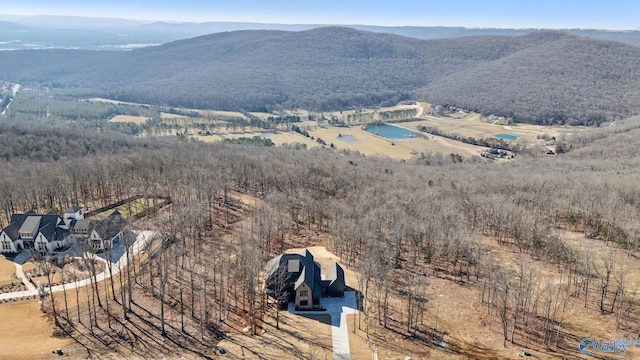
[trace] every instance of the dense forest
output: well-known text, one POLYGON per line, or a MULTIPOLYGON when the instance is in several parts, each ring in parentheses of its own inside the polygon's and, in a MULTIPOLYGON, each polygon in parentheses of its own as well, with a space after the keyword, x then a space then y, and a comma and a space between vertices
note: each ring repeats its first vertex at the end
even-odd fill
MULTIPOLYGON (((216 338, 228 317, 242 309, 255 333, 259 308, 264 306, 256 292, 261 262, 286 248, 288 239, 306 230, 329 234, 331 249, 351 268, 358 268, 367 324, 376 324, 413 337, 420 328, 416 316, 401 309, 426 310, 430 303, 422 301, 429 277, 442 277, 476 288, 488 317, 503 325, 504 342, 521 343, 526 336, 555 351, 575 351, 575 330, 562 328, 567 319, 562 306, 572 300, 605 314, 616 314, 616 328, 636 334, 640 325, 628 279, 616 277, 624 263, 612 261, 615 257, 634 255, 640 247, 638 167, 638 119, 630 119, 617 125, 563 140, 567 153, 554 158, 525 158, 501 165, 448 163, 426 166, 424 161, 401 162, 343 154, 328 149, 308 151, 232 144, 172 143, 149 148, 144 140, 121 141, 110 133, 85 139, 98 151, 82 151, 69 142, 67 153, 81 151, 77 157, 39 162, 21 161, 39 157, 38 144, 48 142, 43 133, 57 132, 59 138, 72 138, 78 134, 62 130, 1 127, 0 133, 19 142, 27 139, 33 146, 3 161, 0 171, 0 210, 5 223, 11 213, 33 209, 43 211, 62 209, 77 203, 101 206, 136 195, 170 196, 174 205, 153 223, 165 240, 157 253, 128 280, 120 278, 121 286, 138 288, 117 299, 115 290, 94 290, 105 305, 87 305, 95 313, 66 312, 59 322, 94 324, 98 333, 111 332, 111 321, 124 321, 142 311, 138 305, 146 292, 155 306, 147 308, 162 319, 161 336, 170 332, 176 342, 186 320, 201 324, 191 331, 204 339, 216 338), (523 260, 517 272, 486 253, 482 238, 542 263, 568 277, 563 284, 549 284, 533 276, 537 268, 523 260), (211 221, 229 222, 229 208, 238 207, 229 196, 230 190, 261 200, 247 213, 251 226, 235 230, 238 242, 229 249, 211 221), (562 229, 572 229, 608 245, 608 251, 597 255, 556 235, 562 229), (238 256, 214 256, 225 247, 238 256), (110 322, 98 330, 97 313, 110 322), (165 311, 174 313, 165 331, 165 311), (611 145, 628 141, 629 145, 620 148, 611 145), (232 287, 228 293, 218 291, 226 285, 232 287), (401 305, 394 305, 386 299, 399 299, 401 305), (610 272, 602 273, 604 264, 610 272), (526 299, 548 299, 531 302, 526 299)), ((118 334, 134 343, 140 340, 127 332, 118 334)), ((4 144, 2 152, 14 145, 4 144)))
POLYGON ((557 32, 538 32, 521 36, 485 36, 424 40, 380 33, 372 33, 345 28, 329 27, 297 32, 273 31, 239 31, 214 34, 126 52, 63 50, 41 50, 0 52, 0 78, 27 86, 37 84, 54 87, 80 87, 97 89, 96 95, 120 100, 170 106, 227 110, 265 111, 283 107, 298 107, 320 111, 394 104, 401 100, 416 99, 434 103, 455 105, 484 113, 513 117, 517 121, 540 123, 595 124, 639 113, 640 47, 557 32))

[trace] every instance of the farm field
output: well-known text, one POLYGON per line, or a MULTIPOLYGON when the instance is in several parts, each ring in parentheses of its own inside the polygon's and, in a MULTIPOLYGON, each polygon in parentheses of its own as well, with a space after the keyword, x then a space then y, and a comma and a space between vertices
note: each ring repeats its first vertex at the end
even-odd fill
POLYGON ((525 139, 529 141, 535 141, 541 135, 546 135, 550 137, 559 137, 570 131, 581 131, 582 127, 547 126, 517 123, 513 123, 508 125, 500 123, 500 121, 491 121, 477 113, 458 113, 459 119, 447 116, 438 116, 428 115, 417 121, 402 122, 402 126, 413 130, 417 130, 422 126, 435 128, 446 134, 455 134, 463 137, 486 138, 495 138, 495 134, 503 134, 514 135, 521 139, 525 139))
POLYGON ((110 122, 121 123, 132 123, 139 124, 137 125, 143 124, 149 119, 148 117, 140 116, 119 115, 115 115, 110 121, 109 119, 110 122))
POLYGON ((503 118, 485 117, 478 113, 452 112, 434 113, 430 104, 417 102, 378 108, 364 108, 340 111, 316 112, 297 108, 268 112, 243 113, 239 112, 182 108, 152 107, 148 105, 123 102, 108 99, 94 98, 85 102, 86 106, 94 106, 108 104, 127 107, 127 111, 139 111, 139 116, 117 115, 111 119, 110 123, 125 123, 141 125, 139 135, 172 136, 185 136, 190 139, 207 142, 214 142, 253 136, 274 132, 269 137, 276 146, 298 143, 305 144, 307 149, 321 147, 316 138, 322 139, 328 148, 332 143, 335 149, 358 152, 366 156, 378 156, 401 160, 406 160, 431 154, 439 154, 446 157, 451 154, 459 154, 464 160, 479 156, 488 148, 465 143, 448 137, 456 137, 497 140, 496 134, 506 138, 503 146, 516 145, 519 150, 533 150, 543 155, 547 150, 555 151, 552 137, 560 137, 575 131, 583 131, 580 127, 547 126, 513 123, 503 118), (374 136, 359 127, 379 122, 392 124, 420 133, 424 137, 392 141, 374 136), (440 132, 440 136, 419 131, 420 127, 432 128, 440 132), (293 131, 294 126, 310 135, 306 137, 293 131), (350 137, 341 139, 340 134, 350 137))
POLYGON ((375 135, 359 127, 352 127, 348 128, 340 127, 320 127, 309 131, 309 134, 317 138, 324 140, 328 145, 333 143, 336 148, 359 152, 367 156, 376 156, 387 157, 395 159, 409 159, 413 157, 418 156, 422 153, 439 153, 443 154, 456 153, 461 153, 465 156, 470 156, 479 155, 485 148, 467 144, 426 134, 424 138, 420 137, 391 141, 375 135), (344 135, 349 137, 345 139, 353 141, 345 141, 344 135))
MULTIPOLYGON (((388 157, 394 159, 405 160, 428 153, 439 153, 446 155, 453 153, 458 153, 464 156, 479 156, 486 148, 463 143, 442 137, 425 134, 421 137, 391 141, 375 135, 358 126, 350 127, 318 126, 306 126, 309 135, 317 139, 322 139, 328 148, 332 143, 335 149, 358 152, 366 156, 388 157)), ((242 133, 218 133, 210 135, 193 135, 189 137, 199 141, 210 142, 222 141, 226 139, 235 139, 243 137, 251 138, 255 136, 269 137, 276 146, 298 143, 306 144, 308 149, 322 146, 317 141, 294 132, 279 132, 275 133, 253 132, 246 132, 242 133)))
POLYGON ((306 144, 308 149, 310 148, 322 146, 316 142, 316 141, 294 132, 279 132, 275 133, 253 132, 246 132, 242 133, 218 133, 210 135, 192 135, 189 137, 199 141, 210 142, 215 142, 222 141, 226 139, 249 138, 260 136, 267 137, 272 140, 276 146, 281 146, 285 144, 292 144, 297 143, 306 144))

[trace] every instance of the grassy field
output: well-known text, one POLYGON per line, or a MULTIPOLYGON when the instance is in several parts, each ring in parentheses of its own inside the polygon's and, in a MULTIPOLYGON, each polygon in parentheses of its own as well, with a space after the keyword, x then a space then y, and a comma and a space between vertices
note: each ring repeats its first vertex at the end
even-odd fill
POLYGON ((459 113, 457 118, 446 116, 427 116, 420 120, 408 122, 403 122, 402 126, 415 130, 422 126, 436 128, 443 133, 450 134, 456 134, 463 137, 486 138, 494 138, 496 134, 504 134, 515 135, 519 139, 532 140, 536 140, 539 135, 560 136, 567 131, 579 131, 583 129, 579 127, 547 126, 516 123, 510 124, 501 124, 500 121, 491 121, 477 113, 459 113))
POLYGON ((309 134, 317 138, 322 138, 329 146, 332 142, 337 149, 344 149, 352 151, 357 151, 367 156, 376 156, 387 157, 395 159, 409 159, 422 153, 439 153, 444 154, 455 153, 459 153, 464 156, 469 156, 478 155, 485 149, 483 148, 433 136, 425 136, 425 138, 417 138, 397 140, 390 141, 366 131, 360 127, 319 127, 309 131, 309 134), (355 141, 352 142, 344 141, 344 136, 348 136, 355 141))
MULTIPOLYGON (((259 136, 270 130, 265 130, 261 126, 269 126, 278 130, 268 136, 276 146, 296 143, 305 144, 308 149, 322 146, 314 140, 321 138, 329 147, 332 143, 335 149, 353 151, 368 156, 378 156, 396 159, 409 159, 423 154, 438 153, 446 156, 453 153, 461 155, 465 158, 481 155, 487 148, 468 144, 448 138, 448 136, 455 136, 479 139, 495 139, 497 134, 517 136, 515 141, 506 140, 507 144, 516 143, 520 149, 528 149, 530 145, 554 150, 553 143, 547 140, 553 137, 559 137, 584 129, 579 127, 548 126, 514 123, 502 118, 491 119, 480 114, 461 112, 436 114, 430 108, 429 104, 416 102, 381 108, 367 108, 319 113, 301 109, 289 109, 272 113, 254 112, 249 115, 268 123, 258 125, 243 113, 211 110, 185 109, 175 109, 178 115, 163 108, 160 113, 161 122, 149 130, 150 134, 172 136, 185 133, 189 138, 206 142, 215 142, 242 137, 259 136), (400 126, 424 135, 424 137, 391 141, 371 134, 361 129, 362 124, 391 121, 396 126, 400 126), (299 116, 302 121, 293 123, 271 123, 266 119, 279 116, 299 116), (437 136, 418 131, 420 127, 436 128, 443 136, 437 136), (303 136, 290 130, 293 125, 309 133, 310 137, 303 136), (412 114, 413 121, 403 121, 402 115, 412 114), (349 124, 351 127, 338 127, 329 123, 349 124), (347 138, 341 139, 340 135, 348 135, 351 139, 347 138), (311 115, 318 120, 307 120, 311 115)), ((120 115, 112 119, 113 122, 133 122, 139 124, 146 122, 146 118, 120 115)), ((132 104, 104 99, 91 99, 97 101, 118 104, 132 104)))
MULTIPOLYGON (((378 109, 362 109, 338 112, 331 112, 312 115, 321 116, 328 120, 305 120, 294 124, 301 129, 308 132, 310 136, 316 139, 321 138, 329 147, 332 143, 336 149, 343 150, 356 151, 367 156, 378 156, 396 159, 407 159, 429 153, 438 153, 445 156, 454 153, 459 154, 466 158, 481 155, 487 148, 468 144, 441 136, 437 136, 418 131, 420 127, 436 128, 444 135, 454 135, 479 139, 494 139, 498 133, 516 136, 518 144, 532 144, 545 145, 545 140, 540 140, 539 137, 559 137, 571 132, 582 131, 580 127, 547 126, 515 123, 510 123, 505 119, 492 120, 477 113, 467 113, 461 112, 444 115, 424 114, 429 105, 425 103, 410 104, 378 109), (397 122, 393 124, 425 135, 421 138, 397 140, 391 141, 374 135, 362 129, 360 124, 380 121, 378 114, 401 110, 414 110, 420 115, 418 120, 397 122), (349 128, 329 125, 328 118, 352 124, 349 128), (338 135, 349 136, 344 138, 338 135)), ((262 134, 261 129, 247 127, 243 129, 230 129, 220 126, 213 136, 191 136, 195 139, 208 142, 221 141, 226 138, 251 137, 262 134)), ((278 146, 288 143, 304 143, 309 148, 321 146, 314 140, 293 132, 289 132, 282 130, 276 134, 269 135, 270 139, 278 146)), ((295 111, 282 111, 286 115, 298 115, 303 118, 310 113, 295 109, 295 111)), ((251 114, 264 119, 274 114, 262 113, 251 114)))
MULTIPOLYGON (((276 133, 270 133, 266 136, 273 141, 276 146, 282 146, 286 144, 293 144, 298 143, 306 145, 308 149, 321 146, 316 141, 294 132, 280 132, 276 133)), ((265 133, 259 132, 247 132, 245 133, 230 133, 206 135, 192 135, 191 138, 199 141, 210 142, 215 142, 222 141, 226 139, 235 139, 245 137, 250 138, 257 136, 265 135, 265 133)))
MULTIPOLYGON (((99 213, 88 218, 88 220, 102 220, 106 218, 114 212, 118 210, 124 218, 127 218, 138 214, 145 210, 154 206, 153 199, 149 198, 139 198, 109 210, 99 213)), ((158 201, 165 201, 159 199, 158 201)))
POLYGON ((110 122, 127 123, 134 123, 140 125, 145 123, 148 119, 148 117, 139 116, 119 115, 115 115, 110 121, 109 119, 110 122))

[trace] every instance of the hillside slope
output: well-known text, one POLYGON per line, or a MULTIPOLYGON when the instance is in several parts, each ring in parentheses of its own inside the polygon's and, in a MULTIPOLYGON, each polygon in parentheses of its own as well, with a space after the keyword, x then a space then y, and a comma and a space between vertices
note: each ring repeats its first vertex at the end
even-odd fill
POLYGON ((640 73, 640 48, 620 43, 590 39, 557 32, 543 32, 520 36, 495 36, 429 40, 420 40, 396 35, 364 32, 347 28, 330 27, 298 32, 275 31, 241 31, 215 34, 127 52, 105 52, 52 50, 0 52, 0 79, 24 83, 37 83, 54 86, 78 86, 100 88, 105 95, 116 99, 166 105, 231 110, 265 110, 280 106, 297 106, 321 111, 325 110, 395 103, 400 100, 413 98, 432 102, 456 104, 486 113, 512 115, 523 121, 538 122, 592 123, 640 112, 638 77, 640 73))
POLYGON ((521 121, 544 123, 576 123, 590 125, 599 123, 608 119, 621 118, 638 112, 640 100, 640 72, 640 48, 632 47, 619 43, 558 35, 553 39, 551 34, 538 34, 551 39, 540 45, 532 46, 494 61, 490 61, 438 79, 419 91, 419 98, 476 110, 512 116, 521 121))

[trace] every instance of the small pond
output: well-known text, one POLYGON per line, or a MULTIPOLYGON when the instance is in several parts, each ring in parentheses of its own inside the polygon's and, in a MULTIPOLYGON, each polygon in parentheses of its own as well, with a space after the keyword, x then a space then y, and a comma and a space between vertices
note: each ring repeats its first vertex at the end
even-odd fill
POLYGON ((337 137, 337 140, 344 142, 350 143, 354 143, 358 141, 350 135, 342 135, 337 137))
POLYGON ((387 139, 390 140, 397 140, 415 138, 417 134, 413 131, 398 127, 386 124, 369 124, 364 130, 387 139))
POLYGON ((574 134, 574 132, 576 131, 567 129, 565 130, 557 130, 558 133, 566 135, 570 135, 574 134))
POLYGON ((495 137, 499 139, 506 140, 511 140, 509 141, 516 140, 518 137, 516 135, 508 134, 496 134, 495 137))

